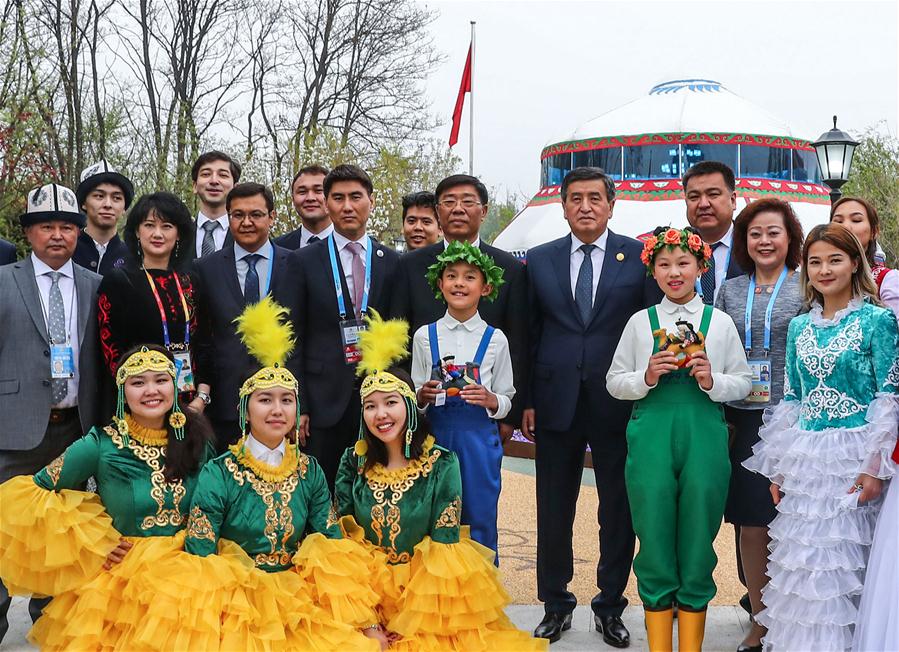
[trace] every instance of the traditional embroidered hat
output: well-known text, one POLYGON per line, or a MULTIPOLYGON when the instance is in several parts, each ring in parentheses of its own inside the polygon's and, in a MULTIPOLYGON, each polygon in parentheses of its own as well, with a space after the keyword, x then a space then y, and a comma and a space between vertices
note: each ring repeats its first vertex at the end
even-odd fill
POLYGON ((86 218, 79 210, 75 194, 68 188, 61 185, 49 183, 28 192, 26 202, 26 212, 19 216, 19 220, 22 227, 27 227, 35 224, 52 221, 63 221, 71 223, 81 228, 85 226, 86 218))
MULTIPOLYGON (((409 459, 412 435, 417 428, 417 415, 416 394, 410 385, 387 370, 391 365, 408 356, 407 346, 409 338, 407 322, 397 319, 383 320, 376 310, 371 309, 366 317, 367 329, 359 333, 359 347, 362 353, 362 359, 357 368, 357 374, 366 376, 360 390, 360 400, 363 401, 374 392, 397 392, 402 396, 407 408, 407 428, 405 446, 405 456, 409 459)), ((368 443, 365 438, 364 420, 360 418, 360 426, 358 438, 354 451, 359 459, 359 468, 363 465, 368 449, 368 443)))
POLYGON ((712 251, 708 244, 704 242, 696 229, 689 226, 682 229, 676 229, 672 227, 658 226, 644 242, 644 247, 640 257, 647 269, 647 274, 651 275, 655 257, 660 250, 664 248, 672 249, 679 248, 686 250, 697 258, 701 269, 707 269, 709 261, 712 257, 712 251))
POLYGON ((297 379, 284 365, 295 344, 292 325, 288 318, 288 310, 273 300, 269 295, 260 301, 248 305, 240 316, 233 321, 237 324, 237 332, 250 354, 263 366, 243 383, 239 392, 239 418, 242 430, 242 436, 246 435, 249 396, 256 390, 280 387, 293 391, 296 397, 297 413, 297 422, 296 426, 298 443, 299 414, 300 410, 297 379))
POLYGON ((504 283, 503 274, 503 269, 495 264, 493 258, 468 242, 454 241, 448 244, 444 251, 437 256, 437 261, 427 268, 427 279, 437 298, 443 300, 443 295, 438 285, 438 281, 446 268, 457 262, 464 262, 474 266, 481 270, 492 289, 490 294, 485 297, 489 302, 495 300, 498 295, 500 286, 504 283))
MULTIPOLYGON (((124 408, 125 404, 124 387, 126 380, 130 377, 142 374, 148 371, 166 373, 171 376, 174 384, 177 377, 176 365, 167 354, 142 346, 139 350, 128 357, 119 367, 116 373, 117 399, 115 422, 120 433, 127 443, 128 437, 128 427, 125 418, 124 408)), ((176 439, 183 440, 186 417, 180 410, 176 397, 168 420, 175 433, 176 439)))
POLYGON ((134 196, 134 190, 131 181, 112 167, 104 158, 82 171, 79 184, 76 190, 76 194, 79 207, 83 205, 89 193, 96 187, 102 183, 111 183, 121 188, 124 195, 126 210, 130 205, 134 196))

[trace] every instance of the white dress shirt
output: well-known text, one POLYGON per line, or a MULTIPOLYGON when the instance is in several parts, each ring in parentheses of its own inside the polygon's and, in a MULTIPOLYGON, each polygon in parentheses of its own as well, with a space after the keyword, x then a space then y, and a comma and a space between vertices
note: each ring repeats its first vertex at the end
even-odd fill
POLYGON ((270 448, 253 437, 251 433, 247 433, 246 445, 251 455, 257 460, 265 464, 272 466, 278 466, 282 463, 286 450, 286 443, 283 439, 275 449, 270 448))
MULTIPOLYGON (((68 344, 72 349, 75 374, 73 378, 67 380, 68 390, 66 397, 58 404, 52 406, 56 408, 70 408, 78 405, 79 368, 79 356, 80 346, 78 328, 78 306, 77 295, 75 287, 73 263, 70 258, 59 270, 54 270, 38 258, 32 252, 31 256, 43 314, 46 328, 50 329, 48 323, 49 309, 49 296, 52 280, 48 274, 55 271, 60 272, 59 287, 62 297, 65 319, 65 325, 68 338, 68 344)), ((47 358, 48 372, 50 358, 47 358)))
POLYGON ((300 232, 300 248, 306 247, 309 243, 309 239, 313 236, 317 236, 321 240, 326 239, 333 231, 333 224, 329 223, 320 233, 314 234, 306 228, 301 227, 300 232))
POLYGON ((97 269, 99 269, 103 258, 108 248, 108 242, 102 244, 91 238, 94 245, 98 253, 97 269))
MULTIPOLYGON (((733 227, 733 223, 726 234, 718 242, 721 244, 713 251, 713 255, 715 263, 715 298, 717 298, 718 293, 726 277, 729 265, 728 264, 732 249, 733 227)), ((710 246, 715 243, 709 243, 710 246)))
MULTIPOLYGON (((730 315, 714 308, 705 343, 705 350, 711 366, 713 383, 711 390, 705 390, 711 400, 717 402, 735 401, 745 398, 751 390, 751 375, 738 332, 730 315)), ((644 375, 654 348, 654 342, 647 309, 634 313, 625 327, 606 377, 608 391, 615 398, 622 400, 638 400, 644 398, 652 388, 645 383, 644 375)), ((676 321, 681 320, 689 321, 698 330, 702 321, 703 303, 698 293, 691 301, 683 305, 675 304, 666 297, 657 307, 659 327, 676 333, 676 321)))
POLYGON ((591 252, 591 258, 593 270, 592 281, 591 306, 595 299, 596 293, 601 273, 608 236, 608 230, 604 230, 602 234, 592 243, 584 243, 571 233, 570 278, 572 297, 575 297, 576 286, 578 275, 585 256, 584 252, 579 249, 583 244, 594 244, 595 248, 591 252))
MULTIPOLYGON (((500 420, 507 416, 511 408, 511 401, 516 392, 513 383, 513 373, 508 341, 501 329, 495 329, 479 369, 481 385, 496 395, 498 405, 495 412, 487 411, 489 417, 500 420)), ((462 365, 473 361, 487 324, 477 313, 465 322, 460 322, 447 313, 437 323, 438 346, 441 358, 451 355, 455 355, 455 364, 462 365)), ((412 378, 417 391, 431 378, 432 366, 428 326, 424 325, 417 330, 413 339, 412 378)))
MULTIPOLYGON (((479 248, 480 243, 480 239, 478 235, 475 239, 475 240, 470 243, 473 247, 479 248)), ((445 238, 443 241, 444 251, 448 246, 449 242, 445 238)))
MULTIPOLYGON (((333 235, 340 259, 350 297, 355 296, 355 288, 352 273, 352 263, 354 254, 346 247, 351 241, 339 233, 334 230, 333 235)), ((362 245, 363 249, 360 253, 364 268, 367 249, 370 245, 370 239, 367 234, 360 239, 355 241, 362 245)))
POLYGON ((196 255, 198 259, 202 254, 202 244, 206 233, 203 226, 206 222, 213 221, 217 222, 221 228, 218 228, 213 231, 213 238, 216 251, 220 250, 223 246, 229 227, 229 217, 227 213, 213 220, 201 212, 198 212, 196 235, 196 255))
POLYGON ((260 298, 265 297, 269 281, 269 277, 270 263, 274 254, 271 242, 267 240, 256 252, 249 252, 234 242, 235 263, 239 287, 242 291, 244 290, 246 277, 248 270, 248 263, 245 258, 254 253, 259 255, 263 258, 257 260, 255 268, 259 278, 259 294, 260 298))

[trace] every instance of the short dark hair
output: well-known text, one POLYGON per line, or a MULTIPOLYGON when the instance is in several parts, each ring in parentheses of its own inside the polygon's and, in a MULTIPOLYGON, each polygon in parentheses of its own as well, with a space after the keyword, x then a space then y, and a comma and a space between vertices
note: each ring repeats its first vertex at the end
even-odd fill
POLYGON ((730 192, 734 192, 736 187, 734 171, 727 165, 718 161, 701 161, 688 169, 682 179, 682 184, 684 191, 686 191, 689 180, 695 177, 719 173, 723 176, 726 186, 730 192))
POLYGON ((373 191, 373 184, 371 178, 364 170, 357 166, 352 164, 343 164, 337 166, 330 171, 326 176, 323 183, 323 188, 325 197, 329 196, 333 184, 342 181, 355 181, 361 184, 370 196, 373 191))
POLYGON ((405 195, 402 199, 402 219, 405 219, 408 209, 414 207, 421 207, 430 209, 436 211, 436 198, 434 194, 428 191, 420 191, 405 195))
MULTIPOLYGON (((180 440, 176 437, 173 428, 166 418, 163 425, 167 433, 167 443, 164 470, 164 476, 167 483, 185 479, 198 472, 204 459, 204 454, 213 439, 213 431, 206 417, 196 411, 186 408, 179 400, 178 393, 176 388, 174 400, 186 418, 184 429, 184 438, 180 440)), ((163 347, 155 344, 145 344, 132 347, 120 357, 116 368, 120 367, 128 358, 143 347, 162 354, 173 362, 172 354, 163 347)), ((125 410, 131 412, 126 403, 125 410)))
MULTIPOLYGON (((388 461, 386 447, 383 443, 369 431, 364 421, 364 417, 360 416, 360 429, 368 446, 363 471, 367 471, 376 464, 386 465, 388 461)), ((417 427, 413 433, 410 448, 410 459, 417 459, 423 453, 423 444, 432 429, 425 413, 419 411, 417 415, 417 427)), ((387 371, 406 384, 415 392, 414 384, 408 372, 398 367, 394 367, 387 370, 387 371)), ((409 407, 407 404, 407 423, 409 407)), ((412 409, 417 409, 413 403, 412 409)))
POLYGON ((870 265, 875 265, 875 255, 877 251, 877 246, 876 239, 880 231, 880 220, 875 207, 872 203, 862 198, 846 196, 843 196, 833 204, 831 208, 829 221, 832 221, 836 210, 842 205, 848 202, 855 202, 860 204, 865 210, 871 233, 871 238, 866 249, 866 257, 870 265))
POLYGON ((317 164, 312 164, 303 167, 296 173, 292 179, 290 186, 291 192, 293 192, 293 187, 297 179, 301 176, 306 174, 327 176, 329 174, 329 170, 321 165, 317 164))
POLYGON ((168 191, 142 195, 130 209, 123 231, 124 242, 132 255, 132 259, 140 266, 142 258, 137 236, 138 226, 153 213, 163 221, 175 225, 178 231, 179 242, 170 259, 170 267, 180 271, 193 259, 195 246, 196 224, 187 207, 181 199, 168 191))
POLYGON ((741 268, 748 273, 753 273, 755 269, 755 264, 748 252, 748 230, 753 220, 762 212, 774 212, 780 215, 789 240, 785 264, 789 269, 794 270, 798 268, 802 261, 802 246, 804 235, 802 227, 794 211, 788 202, 774 198, 766 198, 752 202, 741 211, 735 220, 732 241, 734 259, 741 268))
POLYGON ((489 201, 488 191, 485 185, 476 177, 464 174, 456 174, 445 178, 438 183, 435 190, 435 196, 438 203, 442 194, 456 187, 464 185, 470 185, 474 187, 482 204, 487 205, 489 201))
POLYGON ((191 172, 192 180, 196 183, 201 168, 207 164, 216 161, 223 161, 229 163, 231 174, 235 184, 239 182, 242 168, 240 164, 238 163, 227 154, 217 150, 211 150, 200 155, 193 164, 191 172))
POLYGON ((233 199, 250 197, 258 195, 263 195, 269 212, 273 211, 275 207, 274 196, 270 189, 265 185, 253 182, 247 182, 235 185, 226 197, 226 210, 230 212, 231 203, 233 199))
POLYGON ((567 192, 571 183, 581 181, 602 180, 605 186, 607 201, 612 202, 615 197, 615 186, 614 181, 602 168, 583 166, 572 169, 563 179, 561 186, 561 197, 564 202, 567 198, 567 192))

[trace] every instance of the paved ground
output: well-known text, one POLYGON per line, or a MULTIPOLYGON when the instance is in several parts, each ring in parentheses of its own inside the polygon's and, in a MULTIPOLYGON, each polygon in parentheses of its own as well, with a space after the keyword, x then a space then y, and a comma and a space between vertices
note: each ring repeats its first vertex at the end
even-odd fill
MULTIPOLYGON (((520 628, 530 631, 539 623, 544 611, 536 599, 535 572, 536 510, 532 460, 506 458, 504 462, 503 487, 499 511, 501 572, 513 603, 507 613, 520 628)), ((579 501, 574 536, 575 577, 570 588, 577 596, 580 605, 575 612, 572 629, 551 647, 552 652, 614 650, 602 642, 601 635, 593 630, 589 601, 595 591, 595 572, 598 549, 596 518, 598 502, 594 486, 592 469, 585 472, 579 501)), ((720 560, 714 576, 719 590, 710 610, 704 649, 708 652, 725 652, 735 650, 750 625, 743 609, 733 606, 744 592, 736 578, 734 558, 733 529, 724 524, 714 545, 720 560)), ((30 625, 25 599, 15 598, 9 613, 10 630, 4 640, 1 650, 32 650, 25 637, 30 625)), ((632 636, 632 650, 646 650, 642 607, 630 606, 623 616, 632 636)), ((633 575, 627 593, 632 605, 639 605, 633 575)))

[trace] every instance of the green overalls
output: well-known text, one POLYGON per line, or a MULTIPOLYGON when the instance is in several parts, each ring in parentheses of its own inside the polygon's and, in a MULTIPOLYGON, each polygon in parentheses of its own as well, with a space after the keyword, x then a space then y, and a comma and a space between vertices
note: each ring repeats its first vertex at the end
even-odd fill
MULTIPOLYGON (((704 610, 717 589, 711 575, 718 560, 712 545, 721 524, 729 483, 728 433, 721 405, 712 401, 685 368, 663 375, 647 396, 634 404, 627 430, 628 452, 625 469, 625 476, 635 532, 640 543, 634 566, 640 596, 647 610, 663 610, 676 603, 685 610, 704 610)), ((706 305, 699 330, 707 339, 713 308, 706 305)), ((651 332, 660 329, 657 310, 655 306, 648 308, 651 332)))

